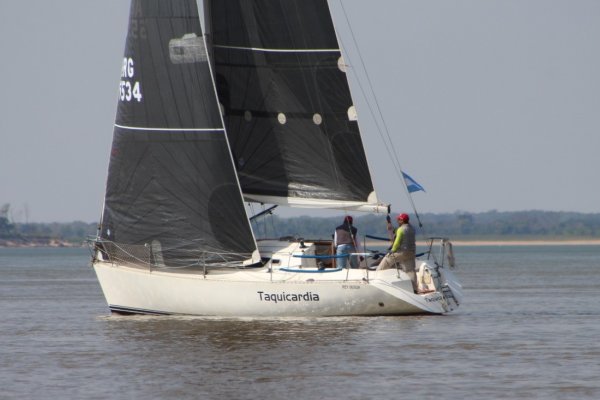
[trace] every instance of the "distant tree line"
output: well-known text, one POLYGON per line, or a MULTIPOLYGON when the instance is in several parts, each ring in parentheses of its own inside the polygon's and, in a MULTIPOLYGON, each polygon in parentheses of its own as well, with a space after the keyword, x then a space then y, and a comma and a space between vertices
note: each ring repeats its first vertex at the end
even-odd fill
POLYGON ((65 223, 32 223, 16 224, 17 230, 23 238, 42 239, 54 239, 69 242, 82 242, 89 236, 95 235, 98 225, 97 223, 89 223, 78 221, 65 223))
MULTIPOLYGON (((538 211, 504 212, 491 211, 480 213, 461 212, 438 214, 421 214, 418 219, 411 213, 411 222, 421 236, 443 236, 453 238, 471 239, 534 238, 547 239, 600 238, 600 214, 538 211)), ((341 225, 342 217, 328 218, 302 217, 286 218, 271 216, 252 224, 258 237, 292 236, 310 238, 330 238, 336 226, 341 225)), ((354 214, 354 223, 361 235, 386 236, 385 215, 370 215, 358 216, 354 214)), ((397 222, 393 221, 395 227, 397 222)))
POLYGON ((65 223, 24 223, 12 222, 10 216, 10 204, 5 204, 0 207, 0 243, 9 241, 24 244, 29 242, 42 243, 52 240, 73 243, 82 243, 87 237, 96 233, 98 224, 78 221, 65 223))
POLYGON ((554 238, 600 238, 600 213, 553 212, 531 210, 533 211, 503 212, 492 211, 474 214, 470 213, 438 214, 439 215, 427 214, 422 217, 430 231, 440 235, 446 235, 472 237, 482 236, 487 237, 531 237, 554 238))
MULTIPOLYGON (((555 239, 600 238, 600 214, 538 211, 506 212, 491 211, 480 213, 459 212, 440 214, 420 214, 421 227, 417 218, 411 214, 411 222, 417 229, 420 236, 442 236, 458 239, 486 240, 493 239, 555 239)), ((10 205, 6 204, 0 207, 0 241, 39 242, 46 240, 55 240, 73 243, 82 243, 88 236, 96 235, 98 224, 78 221, 66 223, 17 223, 10 220, 10 205)), ((251 223, 257 238, 278 238, 287 236, 310 239, 331 239, 335 228, 342 223, 343 216, 333 217, 303 217, 282 218, 276 215, 269 215, 251 223)), ((387 237, 385 215, 364 215, 354 214, 354 223, 362 238, 365 234, 382 237, 387 237)))

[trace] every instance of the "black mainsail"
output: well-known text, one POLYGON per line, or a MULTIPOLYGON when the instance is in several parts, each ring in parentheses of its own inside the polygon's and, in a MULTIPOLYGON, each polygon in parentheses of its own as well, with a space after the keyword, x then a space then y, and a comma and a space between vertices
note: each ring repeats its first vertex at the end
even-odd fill
POLYGON ((196 3, 192 0, 132 0, 129 27, 125 51, 104 208, 100 237, 114 248, 126 248, 136 258, 147 258, 151 263, 169 266, 186 266, 228 262, 237 263, 250 258, 257 248, 247 217, 218 106, 196 3))
POLYGON ((218 94, 224 113, 225 124, 243 193, 247 200, 291 206, 377 210, 377 200, 368 168, 340 49, 336 36, 327 0, 206 0, 205 5, 205 18, 210 31, 218 94))

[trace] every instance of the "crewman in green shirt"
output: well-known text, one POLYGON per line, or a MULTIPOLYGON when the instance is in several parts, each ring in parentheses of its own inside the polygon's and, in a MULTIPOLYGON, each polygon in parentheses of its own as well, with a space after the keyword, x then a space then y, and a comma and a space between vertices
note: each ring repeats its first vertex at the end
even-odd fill
POLYGON ((414 292, 417 293, 418 287, 415 269, 416 265, 415 257, 416 253, 416 244, 415 231, 413 227, 409 222, 409 215, 402 213, 397 218, 399 226, 396 230, 391 251, 386 255, 377 268, 379 270, 383 270, 391 268, 400 268, 410 277, 414 292))

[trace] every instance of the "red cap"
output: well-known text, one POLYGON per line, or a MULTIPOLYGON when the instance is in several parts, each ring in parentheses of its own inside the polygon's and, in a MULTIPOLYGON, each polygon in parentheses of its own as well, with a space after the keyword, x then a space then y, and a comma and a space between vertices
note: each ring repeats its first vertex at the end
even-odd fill
POLYGON ((344 222, 347 222, 351 224, 353 223, 353 217, 348 215, 348 216, 345 217, 344 222))
POLYGON ((410 222, 409 221, 409 216, 407 214, 403 213, 397 216, 397 220, 406 223, 410 222))

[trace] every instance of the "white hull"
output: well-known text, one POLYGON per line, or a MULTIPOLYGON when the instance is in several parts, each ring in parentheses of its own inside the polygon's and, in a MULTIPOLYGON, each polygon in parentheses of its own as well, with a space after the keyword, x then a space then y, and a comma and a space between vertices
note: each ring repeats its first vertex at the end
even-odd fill
MULTIPOLYGON (((453 289, 438 290, 425 294, 414 294, 409 277, 395 269, 380 271, 372 271, 365 269, 347 269, 330 272, 318 272, 314 269, 295 270, 303 272, 287 272, 267 267, 250 270, 212 270, 208 273, 155 270, 133 266, 118 265, 110 262, 97 260, 93 265, 110 309, 115 312, 236 317, 249 317, 379 315, 442 314, 454 310, 461 300, 460 286, 449 271, 443 271, 436 281, 438 286, 446 286, 453 289)), ((417 260, 420 279, 428 263, 417 260)))

